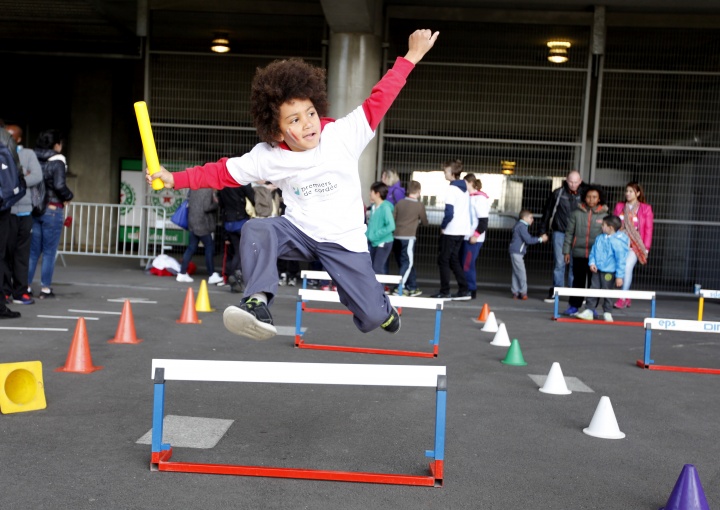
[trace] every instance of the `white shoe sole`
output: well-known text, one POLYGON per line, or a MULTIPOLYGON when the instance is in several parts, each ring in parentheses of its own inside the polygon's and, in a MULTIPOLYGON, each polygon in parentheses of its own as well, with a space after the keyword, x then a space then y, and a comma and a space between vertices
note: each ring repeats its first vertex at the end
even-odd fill
POLYGON ((226 308, 223 314, 223 322, 227 330, 236 335, 243 336, 260 341, 269 339, 277 335, 277 330, 273 325, 267 324, 259 321, 251 314, 235 306, 231 306, 226 308))
POLYGON ((462 297, 454 297, 450 298, 451 300, 458 301, 465 301, 473 299, 470 297, 472 296, 464 296, 462 297))

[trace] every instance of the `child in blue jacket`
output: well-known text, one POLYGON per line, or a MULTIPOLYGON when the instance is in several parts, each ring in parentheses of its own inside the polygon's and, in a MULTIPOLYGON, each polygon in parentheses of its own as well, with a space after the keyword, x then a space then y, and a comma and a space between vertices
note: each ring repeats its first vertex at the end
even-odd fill
POLYGON ((530 235, 528 230, 529 226, 533 224, 534 218, 531 211, 524 209, 519 213, 519 219, 513 228, 511 242, 509 248, 512 266, 512 275, 511 290, 515 299, 527 300, 527 279, 524 261, 524 256, 527 251, 527 246, 529 245, 547 242, 548 236, 545 234, 539 237, 534 237, 530 235))
MULTIPOLYGON (((626 260, 629 248, 629 239, 625 233, 621 231, 621 220, 615 215, 608 215, 603 220, 602 228, 603 234, 597 237, 590 253, 588 264, 591 272, 591 289, 610 289, 622 287, 625 270, 626 260)), ((579 319, 592 320, 597 316, 596 308, 600 298, 589 296, 586 300, 586 309, 576 315, 579 319)), ((603 317, 606 322, 612 322, 612 299, 603 297, 603 317)))

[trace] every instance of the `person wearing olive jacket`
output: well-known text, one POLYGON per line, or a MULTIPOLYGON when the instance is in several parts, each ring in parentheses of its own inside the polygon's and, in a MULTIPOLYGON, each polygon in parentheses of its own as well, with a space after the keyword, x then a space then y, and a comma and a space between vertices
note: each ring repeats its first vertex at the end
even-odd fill
MULTIPOLYGON (((598 185, 589 184, 584 191, 581 204, 570 215, 565 232, 563 248, 564 262, 569 265, 572 259, 571 271, 573 275, 572 288, 586 288, 590 275, 588 262, 591 250, 597 236, 601 234, 603 218, 608 215, 608 208, 605 203, 605 197, 603 189, 598 185)), ((574 316, 582 305, 584 297, 572 295, 569 299, 569 305, 564 314, 574 316)))

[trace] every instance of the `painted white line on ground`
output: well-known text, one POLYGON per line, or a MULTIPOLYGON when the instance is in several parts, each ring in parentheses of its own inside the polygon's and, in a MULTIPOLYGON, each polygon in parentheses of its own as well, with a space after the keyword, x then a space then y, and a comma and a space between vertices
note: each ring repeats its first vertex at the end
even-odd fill
MULTIPOLYGON (((577 392, 595 392, 591 388, 586 385, 576 377, 565 376, 564 378, 567 386, 569 390, 577 392)), ((540 387, 544 386, 545 382, 547 378, 547 375, 531 375, 527 375, 540 387)))
POLYGON ((38 318, 60 319, 71 319, 76 320, 82 318, 86 320, 99 320, 99 318, 97 317, 93 317, 71 316, 66 316, 44 315, 37 315, 38 318))
MULTIPOLYGON (((163 436, 162 441, 171 444, 175 447, 200 448, 208 449, 214 447, 225 434, 235 420, 171 415, 166 415, 163 420, 163 436)), ((135 442, 138 444, 152 444, 152 428, 135 442)))
MULTIPOLYGON (((295 334, 295 326, 276 326, 276 328, 278 336, 294 336, 295 334)), ((307 331, 307 327, 302 327, 301 329, 304 334, 307 331)))
POLYGON ((0 330, 5 330, 28 331, 55 331, 66 332, 69 330, 66 328, 50 328, 28 327, 0 327, 0 330))
POLYGON ((157 304, 157 301, 147 300, 144 298, 117 298, 115 299, 107 299, 108 302, 115 302, 124 303, 126 300, 131 302, 132 303, 153 304, 157 304))
POLYGON ((121 312, 111 311, 106 311, 88 310, 68 309, 68 312, 80 313, 99 314, 104 314, 121 315, 121 312))

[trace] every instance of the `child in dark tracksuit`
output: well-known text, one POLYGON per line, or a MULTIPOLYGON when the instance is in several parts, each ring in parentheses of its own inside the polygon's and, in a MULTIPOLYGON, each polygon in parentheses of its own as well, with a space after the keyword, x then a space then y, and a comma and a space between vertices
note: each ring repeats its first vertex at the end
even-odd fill
MULTIPOLYGON (((625 233, 620 231, 621 221, 617 216, 609 215, 603 219, 603 234, 597 237, 590 253, 589 266, 591 273, 591 289, 612 289, 616 287, 622 287, 629 246, 629 239, 625 233)), ((595 311, 600 298, 589 296, 586 300, 586 309, 575 316, 585 320, 593 320, 597 315, 595 311)), ((611 311, 613 306, 611 298, 603 298, 603 317, 606 322, 613 322, 611 311)))
POLYGON ((524 261, 524 256, 527 251, 527 246, 540 243, 547 242, 548 238, 546 233, 539 237, 534 237, 530 235, 528 230, 529 226, 533 224, 534 220, 532 213, 528 210, 522 210, 519 215, 519 219, 513 228, 512 233, 512 239, 509 247, 509 251, 512 265, 512 276, 511 289, 514 299, 518 299, 527 300, 527 279, 524 261))

